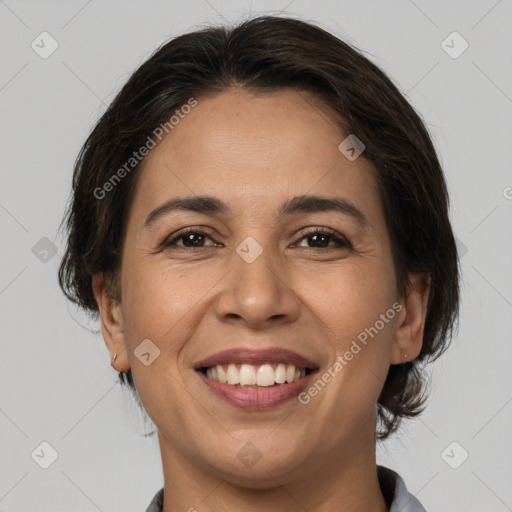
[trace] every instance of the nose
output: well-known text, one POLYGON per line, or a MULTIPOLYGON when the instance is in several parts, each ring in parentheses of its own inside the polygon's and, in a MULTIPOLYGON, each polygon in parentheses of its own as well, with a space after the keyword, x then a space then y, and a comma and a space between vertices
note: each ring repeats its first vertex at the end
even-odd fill
POLYGON ((284 263, 268 249, 264 249, 260 255, 252 262, 247 261, 234 251, 232 257, 232 269, 223 281, 223 287, 219 293, 215 302, 215 312, 219 321, 242 324, 253 329, 263 329, 275 325, 288 323, 297 320, 300 310, 300 302, 289 281, 289 275, 283 267, 284 263))

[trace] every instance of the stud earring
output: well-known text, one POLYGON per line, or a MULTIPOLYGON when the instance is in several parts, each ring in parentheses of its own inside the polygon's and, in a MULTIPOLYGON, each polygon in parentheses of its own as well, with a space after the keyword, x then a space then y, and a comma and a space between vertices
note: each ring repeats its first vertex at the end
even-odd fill
POLYGON ((113 368, 113 364, 117 357, 117 354, 115 354, 112 356, 111 363, 110 363, 113 368))

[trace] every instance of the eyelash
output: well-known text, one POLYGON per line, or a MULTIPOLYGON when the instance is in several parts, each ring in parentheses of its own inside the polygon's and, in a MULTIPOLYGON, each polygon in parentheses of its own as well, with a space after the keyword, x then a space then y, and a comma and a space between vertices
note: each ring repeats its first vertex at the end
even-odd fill
MULTIPOLYGON (((330 246, 326 247, 300 247, 302 248, 331 250, 334 249, 352 249, 352 247, 348 240, 337 232, 329 228, 311 228, 310 230, 302 232, 299 241, 301 241, 313 235, 323 235, 329 237, 330 241, 334 241, 338 247, 334 247, 330 246)), ((161 245, 161 250, 165 250, 173 246, 188 250, 193 252, 198 249, 203 249, 207 247, 187 247, 177 246, 176 243, 178 241, 188 234, 199 234, 211 239, 211 238, 208 234, 194 227, 187 227, 171 235, 164 240, 161 245)))

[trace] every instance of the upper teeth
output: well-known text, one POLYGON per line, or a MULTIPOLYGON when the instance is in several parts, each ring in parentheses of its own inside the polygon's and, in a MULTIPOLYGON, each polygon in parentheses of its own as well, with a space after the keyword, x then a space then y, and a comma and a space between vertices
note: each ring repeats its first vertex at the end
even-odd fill
POLYGON ((247 364, 235 365, 237 364, 228 364, 227 367, 222 365, 218 365, 211 367, 206 370, 206 377, 220 382, 235 385, 248 386, 252 385, 265 386, 271 386, 275 384, 280 384, 294 382, 306 376, 306 368, 298 368, 293 365, 277 364, 278 365, 265 364, 258 366, 247 364))

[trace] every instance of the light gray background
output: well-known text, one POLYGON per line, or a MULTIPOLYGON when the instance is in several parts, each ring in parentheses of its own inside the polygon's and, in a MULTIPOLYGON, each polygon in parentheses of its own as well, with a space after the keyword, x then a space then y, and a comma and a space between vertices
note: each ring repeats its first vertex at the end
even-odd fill
POLYGON ((510 437, 512 413, 512 325, 511 248, 512 180, 510 158, 512 127, 512 4, 511 0, 451 1, 252 1, 226 2, 215 0, 130 2, 73 0, 68 2, 0 1, 0 32, 2 65, 0 69, 1 147, 0 227, 1 231, 0 322, 0 511, 114 511, 141 512, 163 482, 157 441, 144 435, 152 426, 144 425, 130 395, 121 389, 101 337, 82 328, 98 329, 68 304, 57 287, 56 273, 64 245, 56 233, 69 192, 73 162, 90 129, 128 77, 162 41, 210 22, 233 22, 253 14, 281 11, 315 22, 358 47, 387 72, 426 121, 442 160, 451 192, 453 225, 462 250, 463 300, 460 332, 451 349, 433 368, 433 389, 427 412, 378 449, 379 462, 397 470, 429 511, 512 511, 512 442, 510 437), (60 46, 48 59, 42 59, 30 46, 42 31, 48 31, 60 46), (30 456, 44 440, 58 451, 58 459, 45 471, 30 456), (440 45, 455 30, 469 43, 469 48, 455 60, 440 45), (57 254, 45 263, 34 255, 31 248, 45 236, 57 246, 57 254), (470 456, 457 470, 449 467, 462 461, 463 448, 470 456), (454 440, 461 446, 443 453, 454 440))

